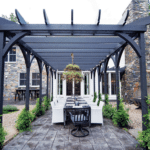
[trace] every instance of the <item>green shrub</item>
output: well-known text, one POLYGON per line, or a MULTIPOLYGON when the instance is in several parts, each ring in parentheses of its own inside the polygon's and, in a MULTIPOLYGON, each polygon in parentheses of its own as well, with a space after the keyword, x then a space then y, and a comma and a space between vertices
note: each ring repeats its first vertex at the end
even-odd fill
POLYGON ((105 104, 108 105, 109 103, 109 98, 108 94, 105 94, 105 104))
POLYGON ((119 107, 116 113, 114 114, 112 119, 114 120, 112 120, 115 125, 120 125, 118 126, 124 127, 128 125, 129 120, 129 116, 128 111, 130 109, 126 109, 123 103, 123 99, 122 97, 121 99, 119 95, 119 99, 120 102, 119 107))
POLYGON ((103 107, 103 111, 102 109, 103 115, 104 117, 109 119, 113 119, 112 118, 116 112, 116 107, 112 107, 111 103, 110 105, 109 102, 109 98, 107 93, 105 96, 105 105, 103 107))
POLYGON ((112 119, 112 118, 116 112, 117 111, 116 107, 112 107, 112 105, 110 104, 106 105, 104 105, 103 108, 102 113, 103 111, 103 117, 110 119, 112 119))
POLYGON ((43 99, 44 99, 43 104, 45 110, 49 110, 50 106, 50 100, 51 99, 47 98, 47 96, 44 96, 43 99))
POLYGON ((97 96, 96 92, 94 92, 94 95, 93 102, 96 102, 97 96))
POLYGON ((45 114, 45 110, 43 105, 40 105, 40 101, 38 97, 37 100, 35 108, 32 110, 32 113, 35 115, 34 120, 36 117, 37 116, 38 117, 45 114))
MULTIPOLYGON (((4 127, 3 129, 1 122, 0 125, 0 149, 2 149, 4 142, 6 134, 7 135, 6 131, 4 131, 4 127)), ((1 120, 0 119, 0 121, 1 121, 1 120)))
POLYGON ((16 106, 6 105, 8 106, 4 106, 3 109, 3 114, 6 114, 10 112, 18 111, 17 107, 16 106))
POLYGON ((99 92, 98 97, 98 101, 97 105, 98 107, 101 100, 102 102, 102 99, 100 91, 99 92))
MULTIPOLYGON (((148 114, 143 115, 143 116, 145 119, 144 125, 145 125, 147 129, 142 131, 137 132, 140 133, 138 134, 138 138, 137 139, 141 147, 147 148, 145 147, 147 146, 149 150, 150 148, 150 108, 148 108, 148 114)), ((146 102, 149 106, 150 104, 150 98, 148 95, 146 102)))
POLYGON ((21 132, 26 131, 30 131, 31 129, 31 123, 34 119, 34 114, 32 114, 32 112, 28 110, 27 111, 25 107, 18 116, 18 118, 16 122, 16 128, 21 132))

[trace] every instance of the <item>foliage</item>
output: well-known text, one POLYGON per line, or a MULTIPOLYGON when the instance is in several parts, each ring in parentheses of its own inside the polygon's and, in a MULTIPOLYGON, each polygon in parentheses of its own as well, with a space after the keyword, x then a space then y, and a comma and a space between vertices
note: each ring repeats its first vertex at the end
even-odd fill
POLYGON ((109 103, 109 98, 108 94, 105 94, 105 104, 108 105, 109 103))
POLYGON ((50 106, 50 99, 46 96, 44 96, 43 99, 44 99, 43 104, 45 110, 49 110, 50 106))
POLYGON ((32 112, 35 116, 34 119, 36 118, 36 115, 37 117, 45 114, 45 110, 43 105, 40 105, 40 101, 38 97, 37 100, 35 108, 32 110, 32 112))
POLYGON ((94 94, 93 102, 96 102, 97 97, 97 93, 95 91, 94 94))
POLYGON ((120 93, 119 95, 119 101, 120 101, 118 110, 117 111, 112 118, 114 120, 112 120, 115 125, 120 125, 118 126, 124 127, 128 125, 129 120, 129 116, 128 111, 130 109, 126 109, 123 103, 123 98, 120 98, 120 93))
MULTIPOLYGON (((5 137, 7 134, 3 127, 2 126, 1 122, 0 125, 0 149, 2 149, 4 143, 5 137)), ((1 121, 1 120, 0 119, 0 121, 1 121)))
POLYGON ((15 16, 12 12, 8 18, 6 15, 2 15, 2 18, 4 18, 11 21, 18 23, 18 20, 16 16, 15 16))
POLYGON ((32 112, 28 110, 27 111, 25 107, 18 116, 18 118, 16 122, 16 128, 21 132, 26 131, 30 131, 31 129, 31 123, 34 119, 34 114, 32 114, 32 112))
POLYGON ((66 79, 67 81, 72 82, 74 80, 76 82, 78 82, 82 80, 83 76, 80 69, 78 65, 74 64, 69 64, 69 66, 68 64, 64 70, 62 77, 62 79, 66 79))
POLYGON ((111 103, 110 105, 109 102, 109 98, 107 93, 105 96, 105 106, 104 104, 103 108, 102 112, 103 110, 103 115, 105 118, 112 119, 112 118, 116 112, 116 110, 117 112, 116 107, 112 107, 111 103))
POLYGON ((3 109, 3 114, 6 114, 10 112, 18 111, 17 107, 16 106, 6 105, 8 106, 4 106, 3 109))
POLYGON ((98 101, 97 105, 98 107, 101 100, 102 102, 102 99, 100 91, 99 92, 98 97, 98 101))
MULTIPOLYGON (((149 150, 150 148, 150 108, 148 108, 148 114, 143 115, 143 116, 145 119, 144 125, 145 125, 147 129, 142 131, 137 132, 140 133, 138 134, 138 138, 137 139, 140 145, 140 146, 145 148, 147 146, 149 150)), ((148 96, 146 102, 149 106, 150 104, 150 96, 148 96)))
POLYGON ((103 117, 110 119, 112 119, 117 110, 116 107, 112 107, 112 105, 110 104, 105 105, 103 107, 103 111, 102 109, 103 113, 103 117))

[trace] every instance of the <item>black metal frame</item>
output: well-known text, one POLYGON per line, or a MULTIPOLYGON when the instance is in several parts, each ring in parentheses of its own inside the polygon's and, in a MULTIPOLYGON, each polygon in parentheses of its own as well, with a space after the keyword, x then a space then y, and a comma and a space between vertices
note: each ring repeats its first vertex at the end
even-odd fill
MULTIPOLYGON (((120 59, 125 46, 128 44, 133 48, 140 60, 141 83, 142 115, 147 114, 147 105, 145 101, 147 96, 146 66, 145 63, 145 51, 144 34, 147 30, 146 25, 150 24, 150 16, 137 20, 129 24, 125 24, 129 14, 129 12, 125 13, 121 21, 118 25, 99 25, 100 19, 100 10, 99 12, 98 21, 96 25, 77 25, 73 24, 73 9, 71 15, 71 25, 61 24, 50 24, 45 10, 43 12, 44 14, 45 24, 27 24, 19 12, 16 9, 16 15, 20 24, 20 25, 2 18, 0 18, 0 115, 2 114, 3 106, 3 101, 4 67, 4 58, 7 54, 9 50, 14 44, 18 44, 22 50, 27 68, 27 79, 29 80, 30 65, 30 61, 29 56, 33 55, 38 61, 40 72, 40 79, 42 80, 42 62, 48 67, 47 71, 51 68, 51 72, 56 72, 56 70, 63 70, 67 64, 71 62, 70 53, 74 52, 75 59, 75 63, 79 65, 82 70, 93 70, 94 66, 98 65, 100 72, 99 77, 101 81, 101 74, 104 70, 104 74, 106 74, 108 61, 114 55, 117 76, 116 77, 116 83, 117 89, 119 89, 119 79, 118 75, 119 65, 120 59), (134 42, 135 37, 139 39, 139 45, 134 42), (5 41, 6 37, 11 40, 7 43, 5 41), (59 60, 60 57, 60 61, 54 61, 55 59, 59 60), (80 62, 78 57, 81 58, 80 62), (37 36, 39 37, 32 37, 37 36), (91 63, 90 58, 92 61, 91 63)), ((27 82, 26 99, 26 108, 29 109, 29 82, 27 82)), ((143 130, 147 129, 143 123, 143 130)), ((40 84, 40 89, 42 89, 42 82, 40 84)), ((41 100, 41 91, 40 93, 40 102, 41 100)), ((145 121, 143 116, 141 120, 145 121)), ((52 83, 53 81, 53 73, 52 74, 52 83)), ((106 86, 106 76, 105 78, 105 84, 106 86)), ((119 94, 119 90, 117 91, 117 95, 119 94)), ((1 121, 2 123, 2 117, 0 117, 1 121)), ((107 90, 105 86, 105 92, 107 90)), ((119 104, 117 101, 117 105, 119 104)), ((53 95, 53 88, 52 93, 53 95)), ((117 99, 118 102, 118 96, 117 99)))

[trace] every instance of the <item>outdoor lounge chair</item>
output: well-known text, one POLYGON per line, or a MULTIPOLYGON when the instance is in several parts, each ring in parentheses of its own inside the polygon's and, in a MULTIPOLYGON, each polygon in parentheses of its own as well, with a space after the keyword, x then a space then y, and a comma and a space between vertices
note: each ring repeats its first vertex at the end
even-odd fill
POLYGON ((86 129, 82 127, 84 126, 88 126, 91 119, 90 118, 90 113, 91 115, 90 111, 90 107, 87 107, 83 108, 75 108, 71 110, 70 110, 69 114, 70 114, 71 121, 73 122, 74 126, 76 126, 78 127, 71 130, 71 134, 76 137, 84 137, 88 135, 89 135, 89 131, 86 129))
POLYGON ((91 124, 102 124, 103 126, 103 117, 102 110, 104 103, 105 102, 100 101, 100 102, 99 106, 91 106, 91 124))

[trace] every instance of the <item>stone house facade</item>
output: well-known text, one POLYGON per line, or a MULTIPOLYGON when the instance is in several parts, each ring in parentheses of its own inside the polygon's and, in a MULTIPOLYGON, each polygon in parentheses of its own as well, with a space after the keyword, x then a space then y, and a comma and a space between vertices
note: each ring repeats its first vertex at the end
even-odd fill
MULTIPOLYGON (((15 98, 15 93, 17 88, 23 88, 25 87, 24 76, 25 78, 24 73, 26 73, 26 67, 23 55, 19 47, 20 46, 14 45, 12 48, 12 50, 14 54, 11 54, 11 52, 9 52, 6 59, 5 60, 5 64, 4 81, 4 100, 14 100, 15 98)), ((36 85, 39 83, 34 83, 32 82, 38 82, 39 78, 37 77, 36 76, 36 81, 32 81, 35 79, 33 79, 35 75, 38 76, 39 71, 38 66, 36 59, 34 59, 31 65, 30 74, 30 87, 34 87, 39 88, 39 85, 36 85), (33 74, 34 73, 35 73, 37 74, 33 74)), ((46 85, 47 77, 45 67, 45 65, 42 72, 42 94, 45 94, 46 92, 46 85)))
MULTIPOLYGON (((126 46, 125 51, 125 67, 126 65, 125 73, 122 79, 122 95, 125 101, 126 100, 134 100, 132 99, 137 98, 141 97, 140 82, 140 69, 139 60, 136 54, 131 47, 132 46, 126 46)), ((139 18, 145 17, 149 15, 149 4, 148 0, 132 0, 128 7, 127 7, 125 11, 127 10, 131 11, 129 13, 128 21, 127 19, 127 24, 130 23, 139 18)), ((148 25, 147 28, 147 32, 145 32, 145 49, 146 53, 145 54, 146 58, 146 62, 147 76, 148 94, 150 94, 150 29, 148 25)), ((138 43, 138 41, 136 38, 135 42, 138 43)))

